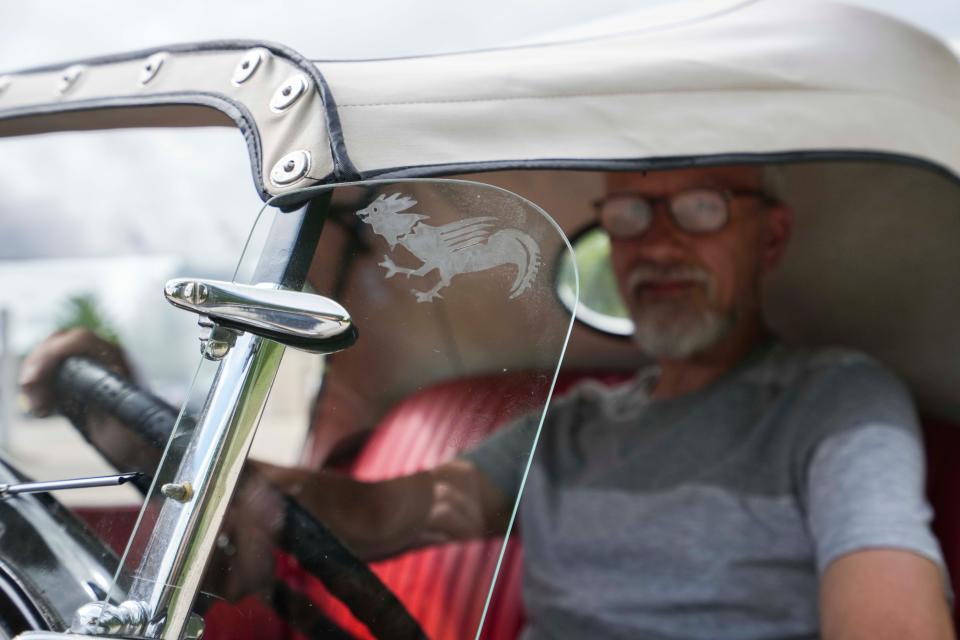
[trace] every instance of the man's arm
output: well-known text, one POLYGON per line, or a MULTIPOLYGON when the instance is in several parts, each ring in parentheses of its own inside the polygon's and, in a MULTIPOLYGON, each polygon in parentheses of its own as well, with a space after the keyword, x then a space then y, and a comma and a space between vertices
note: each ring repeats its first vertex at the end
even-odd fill
POLYGON ((820 600, 822 636, 826 640, 930 640, 951 639, 955 637, 944 592, 943 578, 940 568, 928 559, 909 551, 893 549, 870 549, 853 552, 832 562, 822 577, 820 600))
MULTIPOLYGON (((294 496, 336 534, 361 558, 372 559, 431 544, 480 537, 505 532, 512 503, 470 460, 458 459, 431 470, 382 482, 362 482, 340 474, 279 467, 252 461, 278 488, 294 496)), ((49 414, 55 407, 50 384, 58 366, 67 357, 79 355, 93 358, 123 375, 129 375, 130 368, 120 348, 99 338, 90 331, 77 329, 55 334, 47 339, 25 360, 21 373, 21 390, 30 408, 39 415, 49 414)), ((138 455, 154 455, 151 450, 121 427, 97 430, 93 437, 97 445, 109 458, 128 462, 138 455)))
POLYGON ((914 431, 884 425, 873 425, 834 435, 820 445, 810 465, 808 519, 817 545, 818 563, 821 572, 820 601, 822 636, 825 640, 946 639, 954 638, 946 595, 945 580, 939 548, 929 529, 931 513, 923 495, 924 479, 923 449, 914 431))
POLYGON ((496 486, 470 461, 458 459, 430 470, 383 481, 364 482, 336 473, 279 467, 256 462, 259 470, 279 488, 293 496, 337 535, 361 559, 372 560, 427 545, 475 538, 504 533, 510 516, 510 502, 496 486))

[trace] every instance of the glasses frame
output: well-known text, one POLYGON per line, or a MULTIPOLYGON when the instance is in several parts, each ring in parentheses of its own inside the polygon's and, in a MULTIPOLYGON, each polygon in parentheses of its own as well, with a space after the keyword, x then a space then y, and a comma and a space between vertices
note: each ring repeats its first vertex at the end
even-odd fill
POLYGON ((649 229, 658 206, 664 204, 674 226, 687 234, 697 236, 710 235, 718 232, 725 228, 729 222, 730 216, 730 204, 733 199, 739 197, 752 197, 761 199, 766 206, 770 206, 776 203, 776 199, 764 192, 759 190, 722 189, 713 187, 692 187, 677 192, 668 196, 653 197, 637 192, 613 192, 591 202, 600 227, 614 240, 625 240, 641 238, 649 229), (674 207, 674 201, 683 195, 700 191, 709 191, 719 194, 723 200, 725 205, 724 215, 721 223, 716 228, 702 231, 687 229, 679 220, 674 207), (651 212, 650 222, 641 230, 635 233, 626 235, 612 233, 608 227, 604 225, 602 211, 605 204, 612 200, 622 198, 633 198, 647 203, 651 212))

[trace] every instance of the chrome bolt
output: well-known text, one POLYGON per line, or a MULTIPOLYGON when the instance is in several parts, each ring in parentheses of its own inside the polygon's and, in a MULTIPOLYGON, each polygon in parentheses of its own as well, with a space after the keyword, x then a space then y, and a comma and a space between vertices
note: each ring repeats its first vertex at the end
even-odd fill
POLYGON ((168 483, 161 486, 161 494, 170 499, 183 503, 188 502, 193 496, 193 490, 192 486, 189 482, 181 483, 168 483))
POLYGON ((201 328, 200 345, 201 354, 208 360, 217 361, 226 356, 235 343, 240 332, 220 326, 206 316, 201 316, 198 320, 198 324, 201 328))
POLYGON ((202 283, 189 282, 184 285, 183 293, 184 299, 192 304, 202 304, 207 300, 208 294, 208 288, 202 283))
POLYGON ((118 605, 114 605, 104 602, 92 602, 81 606, 74 615, 73 621, 69 630, 73 633, 88 635, 130 635, 137 636, 141 634, 143 629, 150 617, 146 603, 138 601, 126 601, 118 605))

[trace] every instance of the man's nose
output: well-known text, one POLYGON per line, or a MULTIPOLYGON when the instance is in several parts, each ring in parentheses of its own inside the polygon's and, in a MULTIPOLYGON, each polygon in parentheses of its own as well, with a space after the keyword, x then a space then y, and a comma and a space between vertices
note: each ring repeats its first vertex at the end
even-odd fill
POLYGON ((656 262, 673 262, 685 258, 687 251, 690 237, 678 227, 667 210, 665 203, 658 203, 654 210, 650 226, 638 241, 638 250, 646 259, 656 262))

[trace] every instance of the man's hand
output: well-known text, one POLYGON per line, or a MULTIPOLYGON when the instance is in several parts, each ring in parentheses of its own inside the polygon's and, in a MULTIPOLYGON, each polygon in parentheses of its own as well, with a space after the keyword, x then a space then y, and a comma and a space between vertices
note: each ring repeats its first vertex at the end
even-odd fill
POLYGON ((21 366, 19 380, 23 400, 27 409, 37 416, 48 416, 55 407, 55 399, 51 388, 53 377, 63 360, 72 356, 88 357, 101 363, 110 369, 126 377, 130 376, 131 370, 123 351, 115 344, 102 339, 89 330, 77 328, 56 333, 47 338, 26 358, 21 366))
POLYGON ((275 569, 275 551, 284 522, 284 505, 280 492, 264 479, 251 474, 245 474, 232 499, 224 519, 210 563, 204 575, 202 590, 208 594, 234 602, 252 594, 267 596, 272 588, 275 569))
POLYGON ((366 482, 335 473, 278 467, 259 462, 254 463, 262 476, 293 497, 327 526, 359 558, 370 561, 428 545, 476 538, 504 533, 512 505, 472 462, 455 460, 430 470, 382 481, 366 482))
POLYGON ((840 557, 828 567, 822 578, 820 600, 822 637, 826 640, 947 640, 955 637, 944 591, 944 578, 939 568, 930 560, 909 551, 890 549, 871 549, 856 552, 840 557))

